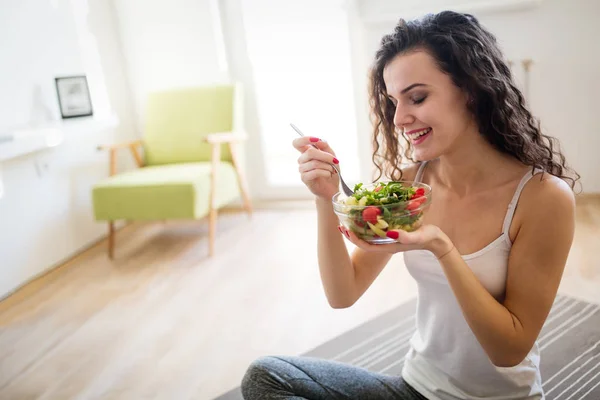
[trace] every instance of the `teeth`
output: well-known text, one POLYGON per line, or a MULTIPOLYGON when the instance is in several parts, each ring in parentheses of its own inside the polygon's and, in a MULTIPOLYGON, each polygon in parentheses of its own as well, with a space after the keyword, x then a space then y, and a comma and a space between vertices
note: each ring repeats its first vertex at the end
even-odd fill
POLYGON ((431 128, 427 128, 420 131, 416 132, 410 134, 409 137, 414 140, 430 132, 431 130, 431 128))

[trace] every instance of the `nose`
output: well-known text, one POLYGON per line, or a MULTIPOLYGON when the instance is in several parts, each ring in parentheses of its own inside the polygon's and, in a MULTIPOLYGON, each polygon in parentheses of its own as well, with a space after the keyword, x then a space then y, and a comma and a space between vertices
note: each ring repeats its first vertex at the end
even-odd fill
POLYGON ((415 117, 408 111, 406 109, 402 104, 398 103, 395 110, 394 117, 393 121, 395 126, 400 129, 404 129, 407 126, 409 126, 415 122, 415 117))

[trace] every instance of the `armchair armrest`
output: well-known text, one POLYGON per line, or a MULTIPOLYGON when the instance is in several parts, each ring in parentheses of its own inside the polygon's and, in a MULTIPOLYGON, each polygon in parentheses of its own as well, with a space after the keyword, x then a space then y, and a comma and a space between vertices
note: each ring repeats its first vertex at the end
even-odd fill
POLYGON ((135 140, 133 141, 124 142, 111 145, 101 145, 96 148, 99 150, 109 150, 110 158, 110 167, 109 172, 111 176, 116 174, 116 150, 123 148, 129 148, 130 151, 135 160, 137 166, 142 167, 144 163, 142 158, 138 152, 137 146, 142 145, 142 140, 135 140))
POLYGON ((205 137, 204 141, 211 144, 230 143, 236 142, 243 141, 247 139, 247 135, 243 132, 225 132, 221 133, 216 133, 210 134, 205 137))

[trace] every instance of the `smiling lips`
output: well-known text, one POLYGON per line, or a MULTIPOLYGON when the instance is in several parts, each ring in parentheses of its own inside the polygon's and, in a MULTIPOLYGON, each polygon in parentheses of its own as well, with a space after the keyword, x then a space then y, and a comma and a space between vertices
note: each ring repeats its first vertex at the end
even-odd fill
POLYGON ((432 128, 423 128, 421 129, 413 130, 405 133, 408 137, 413 143, 417 144, 421 142, 425 139, 425 136, 431 132, 432 128))

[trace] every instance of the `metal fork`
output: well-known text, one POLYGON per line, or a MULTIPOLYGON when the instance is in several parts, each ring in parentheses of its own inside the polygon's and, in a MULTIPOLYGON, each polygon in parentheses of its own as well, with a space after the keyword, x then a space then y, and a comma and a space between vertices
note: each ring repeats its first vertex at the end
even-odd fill
MULTIPOLYGON (((337 172, 339 177, 343 192, 348 196, 352 196, 354 193, 348 186, 343 179, 339 169, 337 165, 330 163, 330 164, 337 172)), ((290 123, 290 126, 302 137, 306 136, 292 123, 290 123)), ((317 149, 319 148, 315 145, 311 144, 311 146, 317 149)))

